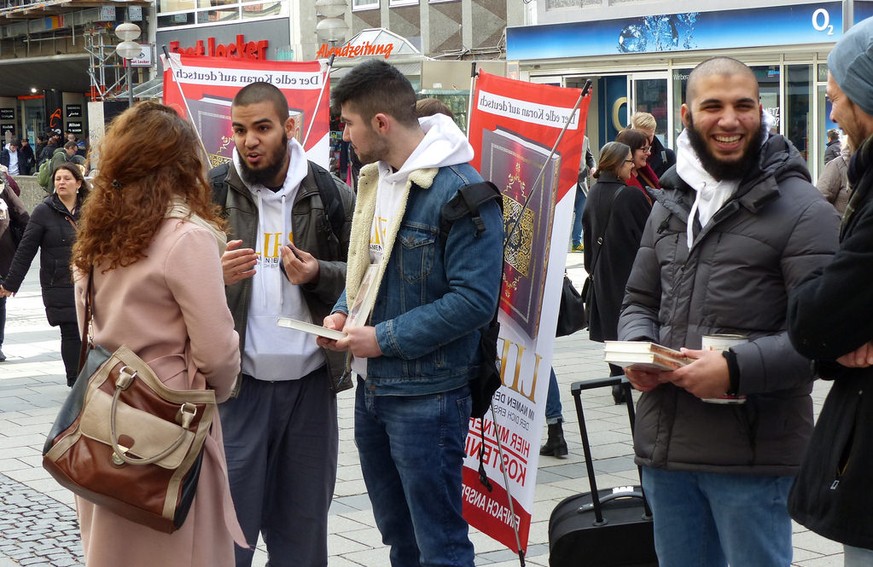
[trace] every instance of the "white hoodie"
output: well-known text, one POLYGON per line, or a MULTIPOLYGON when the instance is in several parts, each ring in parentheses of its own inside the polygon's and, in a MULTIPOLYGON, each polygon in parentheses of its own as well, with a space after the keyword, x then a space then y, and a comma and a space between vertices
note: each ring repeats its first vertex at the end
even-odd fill
MULTIPOLYGON (((250 185, 243 180, 258 205, 258 229, 255 250, 259 257, 252 283, 252 293, 249 303, 245 347, 242 357, 242 372, 260 380, 271 381, 299 379, 323 365, 324 358, 315 342, 314 335, 276 326, 279 316, 312 322, 307 305, 299 287, 290 283, 281 270, 280 247, 293 240, 292 207, 300 185, 308 171, 307 161, 303 147, 293 137, 288 144, 290 159, 288 171, 282 188, 275 193, 261 184, 250 185)), ((240 174, 240 156, 234 147, 232 164, 240 174)))
MULTIPOLYGON (((739 186, 739 180, 716 180, 704 168, 690 142, 687 131, 683 130, 677 139, 677 158, 676 169, 677 173, 696 193, 695 200, 690 210, 686 231, 687 245, 690 251, 694 240, 693 235, 693 228, 695 216, 699 217, 700 227, 705 227, 715 214, 734 193, 739 186)), ((763 114, 764 133, 760 142, 762 146, 769 137, 769 131, 775 123, 775 118, 765 110, 763 114)))
MULTIPOLYGON (((403 189, 406 185, 409 175, 414 171, 422 169, 437 168, 468 163, 474 156, 474 151, 463 133, 451 118, 442 113, 418 119, 425 136, 397 172, 393 172, 389 164, 383 161, 378 162, 379 182, 377 190, 375 212, 370 237, 370 264, 379 263, 382 257, 382 247, 387 229, 392 223, 402 202, 403 189)), ((359 376, 366 377, 366 360, 353 357, 352 368, 359 376)))
POLYGON ((397 189, 405 186, 410 173, 417 170, 429 168, 436 168, 467 163, 474 157, 473 149, 462 132, 451 118, 442 114, 420 118, 419 122, 426 135, 398 171, 394 172, 385 161, 378 162, 379 174, 379 182, 374 220, 370 239, 371 262, 378 262, 381 256, 381 244, 384 240, 385 232, 401 203, 399 201, 401 192, 397 189))

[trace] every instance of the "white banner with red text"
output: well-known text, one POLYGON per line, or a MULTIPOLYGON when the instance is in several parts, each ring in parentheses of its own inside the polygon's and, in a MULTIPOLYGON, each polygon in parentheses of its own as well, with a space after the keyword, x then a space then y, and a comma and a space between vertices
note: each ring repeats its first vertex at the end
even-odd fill
POLYGON ((504 221, 508 238, 505 249, 499 316, 501 327, 498 351, 503 385, 494 396, 492 408, 484 417, 484 442, 480 430, 480 420, 471 420, 466 445, 463 498, 464 515, 472 526, 516 551, 526 550, 533 509, 537 467, 559 303, 569 241, 578 171, 590 96, 583 99, 578 110, 574 111, 582 90, 532 84, 480 72, 474 89, 468 137, 477 155, 472 165, 504 192, 504 221), (491 491, 479 479, 480 449, 491 491), (568 120, 569 124, 553 154, 552 150, 568 120))
POLYGON ((163 98, 165 104, 172 107, 183 117, 190 117, 202 140, 212 167, 231 160, 233 145, 230 108, 232 99, 241 88, 253 82, 262 81, 275 85, 285 94, 289 105, 289 115, 295 120, 296 138, 303 145, 309 159, 327 168, 329 164, 329 88, 325 86, 325 73, 318 61, 304 62, 242 60, 171 53, 169 64, 164 56, 164 75, 163 98))

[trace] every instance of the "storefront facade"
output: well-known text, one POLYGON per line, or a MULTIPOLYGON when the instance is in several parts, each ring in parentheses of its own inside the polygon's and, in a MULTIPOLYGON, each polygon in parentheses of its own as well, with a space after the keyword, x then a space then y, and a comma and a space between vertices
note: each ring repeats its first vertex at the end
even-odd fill
POLYGON ((589 78, 594 86, 587 130, 595 148, 611 140, 628 122, 629 115, 638 110, 652 113, 658 121, 658 137, 671 148, 682 128, 680 116, 688 74, 698 62, 715 55, 728 55, 750 65, 759 79, 762 106, 776 118, 776 129, 792 141, 805 157, 814 178, 822 168, 827 129, 836 126, 829 120, 830 107, 825 95, 828 53, 844 31, 843 21, 857 21, 873 16, 873 2, 854 1, 849 17, 844 20, 845 2, 822 2, 652 15, 637 15, 620 18, 507 28, 507 60, 519 60, 522 78, 535 82, 579 87, 589 78))

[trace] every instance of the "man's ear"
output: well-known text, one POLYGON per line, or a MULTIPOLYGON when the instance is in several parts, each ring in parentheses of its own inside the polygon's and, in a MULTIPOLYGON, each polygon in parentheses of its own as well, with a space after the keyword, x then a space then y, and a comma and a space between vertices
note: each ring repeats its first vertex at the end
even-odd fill
POLYGON ((680 114, 682 123, 685 128, 688 128, 689 126, 687 117, 690 113, 687 103, 683 103, 680 109, 680 114))
POLYGON ((293 117, 289 116, 285 122, 284 125, 285 132, 288 138, 295 138, 298 126, 296 121, 293 117))
POLYGON ((378 113, 373 116, 371 123, 372 128, 382 134, 386 134, 390 128, 391 122, 391 118, 387 114, 383 113, 378 113))

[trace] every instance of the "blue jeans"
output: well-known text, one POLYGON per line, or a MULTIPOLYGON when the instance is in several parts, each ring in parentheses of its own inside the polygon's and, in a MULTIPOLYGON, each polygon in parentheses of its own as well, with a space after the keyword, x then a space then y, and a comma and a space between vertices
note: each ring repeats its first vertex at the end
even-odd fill
POLYGON ((468 537, 468 524, 462 516, 462 467, 471 406, 469 386, 442 393, 420 396, 374 396, 366 381, 359 379, 356 395, 355 414, 355 440, 359 453, 363 476, 372 505, 376 524, 382 535, 383 543, 390 546, 390 559, 392 567, 474 567, 474 548, 468 537))
POLYGON ((870 567, 873 563, 873 550, 869 549, 844 545, 844 567, 870 567))
POLYGON ((561 398, 556 376, 553 368, 551 368, 545 411, 547 425, 551 425, 563 422, 561 398))
POLYGON ((759 476, 675 471, 643 467, 643 487, 653 511, 655 542, 660 567, 724 567, 728 564, 738 567, 789 567, 792 559, 791 524, 787 509, 787 497, 794 477, 759 476))
POLYGON ((585 205, 587 199, 583 191, 577 187, 574 202, 574 217, 571 236, 572 238, 572 246, 579 246, 582 242, 582 235, 583 231, 582 226, 582 216, 585 205))

